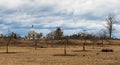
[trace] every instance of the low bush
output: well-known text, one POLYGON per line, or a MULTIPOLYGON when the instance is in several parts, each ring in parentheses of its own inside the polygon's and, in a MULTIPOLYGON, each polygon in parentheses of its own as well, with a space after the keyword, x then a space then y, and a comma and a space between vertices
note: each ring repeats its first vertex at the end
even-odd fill
POLYGON ((113 49, 105 48, 100 51, 102 52, 113 52, 113 49))

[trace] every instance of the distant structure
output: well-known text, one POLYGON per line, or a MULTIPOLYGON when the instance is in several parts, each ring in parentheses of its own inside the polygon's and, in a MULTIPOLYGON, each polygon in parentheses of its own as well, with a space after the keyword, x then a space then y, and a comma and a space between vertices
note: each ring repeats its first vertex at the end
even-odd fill
POLYGON ((28 38, 29 40, 40 39, 42 38, 42 33, 39 34, 35 32, 33 24, 32 27, 28 33, 28 38))

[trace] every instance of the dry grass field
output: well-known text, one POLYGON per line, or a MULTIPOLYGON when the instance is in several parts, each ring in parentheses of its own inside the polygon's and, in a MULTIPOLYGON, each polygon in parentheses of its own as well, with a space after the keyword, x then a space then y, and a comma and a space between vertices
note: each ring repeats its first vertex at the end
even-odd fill
POLYGON ((105 49, 106 48, 110 48, 114 50, 114 52, 101 52, 101 50, 103 47, 95 47, 95 49, 92 49, 92 46, 87 46, 86 49, 87 50, 89 51, 79 51, 82 50, 82 46, 68 46, 67 49, 67 53, 70 54, 75 54, 75 56, 53 56, 56 54, 63 54, 64 47, 63 49, 63 47, 53 48, 37 48, 37 50, 36 50, 32 47, 20 47, 10 46, 9 48, 9 52, 11 53, 3 53, 6 51, 5 48, 6 47, 0 47, 0 65, 120 65, 120 46, 112 46, 108 45, 110 46, 104 46, 105 49))

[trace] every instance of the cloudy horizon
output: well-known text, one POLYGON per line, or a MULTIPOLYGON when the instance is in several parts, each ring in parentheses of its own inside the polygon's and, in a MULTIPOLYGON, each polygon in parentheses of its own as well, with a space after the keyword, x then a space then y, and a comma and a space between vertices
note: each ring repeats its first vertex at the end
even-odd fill
MULTIPOLYGON (((116 18, 119 22, 120 20, 120 0, 0 0, 0 33, 2 33, 7 34, 8 30, 8 29, 13 32, 15 32, 23 36, 27 35, 28 31, 30 30, 32 25, 34 25, 34 28, 37 32, 38 33, 42 32, 45 36, 49 31, 57 29, 55 28, 57 27, 61 27, 63 30, 65 35, 69 35, 80 32, 82 30, 86 30, 92 33, 97 32, 102 29, 104 28, 105 22, 105 21, 107 17, 110 13, 114 13, 116 16, 116 18)), ((116 29, 120 30, 120 25, 118 24, 115 25, 116 29)), ((117 35, 115 35, 115 36, 120 38, 120 31, 117 31, 117 35)))

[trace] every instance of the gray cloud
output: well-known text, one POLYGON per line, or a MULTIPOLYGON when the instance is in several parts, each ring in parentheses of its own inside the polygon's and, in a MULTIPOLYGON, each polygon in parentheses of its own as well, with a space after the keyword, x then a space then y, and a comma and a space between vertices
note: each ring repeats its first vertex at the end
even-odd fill
POLYGON ((110 13, 115 13, 117 16, 117 20, 120 20, 120 15, 119 10, 120 12, 120 6, 119 8, 120 3, 119 0, 83 0, 51 0, 53 1, 47 0, 0 0, 0 26, 1 26, 0 30, 1 30, 0 32, 4 31, 3 29, 11 28, 11 30, 16 31, 18 31, 25 35, 26 33, 30 28, 32 24, 35 26, 37 31, 40 29, 45 33, 52 29, 53 31, 57 26, 61 26, 65 31, 65 33, 71 31, 71 34, 75 32, 76 30, 76 32, 81 29, 85 29, 84 28, 90 31, 97 30, 98 30, 105 27, 103 26, 106 18, 110 13), (21 31, 25 31, 26 32, 21 32, 21 31), (75 29, 74 30, 74 31, 71 30, 75 29))

